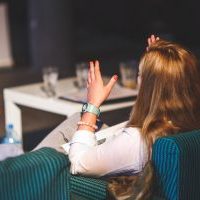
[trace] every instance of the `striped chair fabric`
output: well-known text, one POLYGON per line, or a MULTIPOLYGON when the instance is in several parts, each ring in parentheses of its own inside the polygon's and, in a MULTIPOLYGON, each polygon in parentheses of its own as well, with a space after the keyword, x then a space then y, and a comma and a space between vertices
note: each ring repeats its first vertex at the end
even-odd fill
MULTIPOLYGON (((107 195, 106 192, 107 182, 103 180, 81 176, 75 176, 70 174, 69 169, 70 162, 66 156, 50 148, 42 148, 42 149, 19 156, 14 158, 10 158, 4 161, 0 162, 0 199, 13 200, 31 199, 44 200, 66 200, 70 199, 77 200, 101 200, 106 199, 107 195)), ((194 131, 192 132, 179 134, 175 136, 165 137, 159 139, 154 143, 152 158, 155 168, 158 186, 155 199, 170 200, 200 200, 200 194, 200 131, 194 131)))
POLYGON ((153 154, 152 159, 155 166, 155 171, 157 174, 157 178, 159 189, 158 195, 168 200, 200 200, 200 138, 200 131, 191 131, 193 132, 184 133, 169 137, 165 137, 158 139, 155 143, 153 147, 153 154))

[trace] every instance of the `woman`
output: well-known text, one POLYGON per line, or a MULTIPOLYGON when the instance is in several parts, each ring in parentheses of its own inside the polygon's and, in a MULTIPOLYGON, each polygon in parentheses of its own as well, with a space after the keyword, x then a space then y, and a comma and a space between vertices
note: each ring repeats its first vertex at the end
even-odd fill
POLYGON ((115 137, 111 140, 101 145, 96 145, 94 133, 96 128, 95 124, 98 116, 99 108, 106 99, 117 80, 117 75, 113 76, 108 84, 104 86, 101 75, 98 61, 90 62, 90 69, 88 75, 88 93, 87 98, 90 109, 84 110, 81 120, 78 124, 78 129, 71 141, 69 156, 71 163, 71 172, 75 174, 79 173, 89 175, 101 176, 129 172, 129 174, 136 174, 142 171, 147 161, 151 159, 151 152, 154 141, 159 137, 175 134, 200 128, 200 69, 197 61, 194 55, 179 45, 161 40, 158 40, 153 36, 148 39, 149 46, 141 59, 139 66, 139 73, 138 82, 140 86, 139 93, 128 122, 124 128, 120 129, 115 133, 115 137))
MULTIPOLYGON (((114 137, 101 145, 97 145, 94 133, 96 129, 96 121, 98 117, 101 104, 105 101, 117 80, 116 74, 111 78, 108 84, 104 85, 102 79, 98 60, 90 63, 90 67, 88 75, 88 82, 87 87, 88 91, 87 98, 88 104, 83 106, 83 113, 81 119, 78 123, 78 128, 70 142, 69 158, 71 162, 71 172, 74 174, 80 174, 96 176, 103 176, 124 174, 135 175, 144 171, 144 177, 141 177, 146 187, 141 186, 142 192, 139 199, 145 199, 148 195, 153 176, 152 169, 150 165, 145 166, 151 159, 152 146, 155 140, 160 137, 175 134, 200 128, 200 70, 199 65, 194 55, 179 45, 156 38, 152 36, 148 40, 149 47, 140 60, 139 67, 138 81, 139 87, 139 93, 135 104, 130 115, 130 119, 124 126, 113 133, 114 137)), ((118 191, 122 188, 116 187, 114 183, 111 190, 119 196, 118 191)), ((134 190, 129 188, 126 192, 120 191, 122 195, 130 195, 134 190)), ((132 179, 125 178, 129 186, 131 186, 132 179)))
MULTIPOLYGON (((155 140, 159 137, 180 132, 187 131, 200 128, 200 73, 197 61, 191 53, 180 46, 172 43, 160 40, 156 41, 152 36, 148 49, 142 57, 139 66, 139 75, 138 80, 140 87, 136 103, 131 113, 130 119, 125 128, 119 130, 113 139, 101 145, 97 145, 94 134, 96 121, 98 116, 96 114, 89 111, 83 113, 81 120, 78 125, 78 129, 71 142, 71 146, 69 156, 71 163, 71 171, 73 174, 80 173, 90 175, 100 176, 125 172, 129 171, 134 174, 141 172, 147 162, 151 157, 151 147, 155 140)), ((112 77, 109 83, 105 87, 102 80, 98 61, 94 62, 90 62, 90 69, 88 75, 88 91, 87 100, 98 112, 98 109, 108 96, 117 79, 116 75, 112 77)))

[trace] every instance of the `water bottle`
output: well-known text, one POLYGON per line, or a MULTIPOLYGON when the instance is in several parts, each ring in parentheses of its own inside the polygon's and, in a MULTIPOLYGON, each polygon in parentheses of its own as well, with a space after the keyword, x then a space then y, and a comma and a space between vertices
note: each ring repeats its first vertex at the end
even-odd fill
POLYGON ((13 124, 8 124, 6 127, 6 136, 3 138, 2 143, 5 144, 14 144, 21 147, 22 146, 22 142, 16 138, 16 131, 15 133, 13 124))
POLYGON ((12 157, 20 155, 24 153, 22 146, 22 142, 15 136, 17 136, 15 131, 14 130, 13 124, 8 124, 6 127, 6 134, 2 141, 1 142, 1 148, 0 157, 0 161, 5 159, 9 157, 12 157))

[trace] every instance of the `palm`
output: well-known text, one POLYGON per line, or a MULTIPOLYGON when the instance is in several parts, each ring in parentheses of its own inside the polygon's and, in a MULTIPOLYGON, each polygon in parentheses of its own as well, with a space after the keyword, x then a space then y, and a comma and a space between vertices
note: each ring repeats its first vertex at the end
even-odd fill
POLYGON ((116 75, 112 77, 107 85, 104 85, 102 78, 98 61, 95 61, 95 64, 94 62, 90 62, 90 68, 88 73, 88 77, 87 90, 88 88, 87 98, 88 102, 92 103, 93 104, 98 107, 106 100, 112 89, 117 79, 117 77, 116 75))

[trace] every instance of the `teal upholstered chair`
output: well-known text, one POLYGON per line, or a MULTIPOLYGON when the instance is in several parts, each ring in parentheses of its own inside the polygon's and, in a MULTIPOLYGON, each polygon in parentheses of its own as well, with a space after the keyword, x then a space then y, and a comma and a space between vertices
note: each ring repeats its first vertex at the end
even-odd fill
MULTIPOLYGON (((182 133, 175 136, 165 137, 160 138, 156 141, 153 147, 153 152, 152 159, 154 164, 157 180, 157 188, 155 196, 153 199, 172 200, 200 200, 200 135, 200 131, 192 131, 194 132, 182 133)), ((76 197, 81 197, 85 199, 106 199, 106 182, 94 179, 90 179, 81 176, 77 177, 73 176, 71 184, 73 184, 72 193, 76 198, 73 199, 79 199, 76 197), (97 190, 102 195, 95 197, 97 190), (87 180, 87 186, 84 190, 84 184, 87 180), (94 186, 92 185, 98 181, 99 181, 97 185, 94 186)))
MULTIPOLYGON (((63 154, 59 153, 53 149, 48 148, 45 148, 23 155, 0 162, 0 199, 13 199, 17 200, 22 199, 33 199, 64 200, 68 199, 81 200, 97 200, 106 199, 107 195, 106 192, 107 182, 103 180, 81 176, 74 176, 69 173, 69 168, 70 164, 67 157, 63 154)), ((156 195, 159 199, 176 200, 200 200, 200 194, 200 131, 194 131, 193 132, 180 134, 175 136, 161 138, 156 141, 153 147, 153 152, 152 159, 154 164, 157 177, 158 186, 156 195)))
POLYGON ((157 174, 157 179, 159 183, 159 189, 158 195, 163 198, 169 200, 200 200, 200 131, 195 131, 191 132, 175 135, 177 136, 165 137, 161 138, 156 141, 153 147, 153 157, 152 157, 155 167, 155 171, 157 174))

